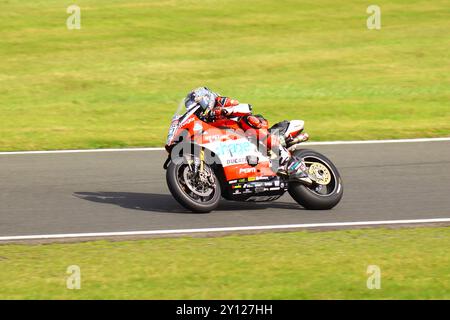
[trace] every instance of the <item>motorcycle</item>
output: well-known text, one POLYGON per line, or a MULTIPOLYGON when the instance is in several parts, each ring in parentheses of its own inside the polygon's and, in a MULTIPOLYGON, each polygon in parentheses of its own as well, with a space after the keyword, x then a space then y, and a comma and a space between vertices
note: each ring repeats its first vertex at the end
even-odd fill
MULTIPOLYGON (((302 143, 308 139, 308 134, 304 132, 304 122, 300 120, 284 121, 276 124, 268 130, 273 134, 278 134, 280 141, 296 157, 303 159, 309 179, 299 180, 289 176, 277 175, 277 151, 270 150, 251 134, 243 131, 235 121, 227 119, 216 125, 201 120, 201 107, 195 106, 187 111, 182 102, 171 122, 165 147, 169 155, 164 165, 168 188, 175 199, 184 207, 193 212, 202 213, 209 212, 217 208, 221 197, 231 201, 247 201, 264 202, 278 200, 286 191, 298 203, 306 209, 317 210, 331 209, 338 204, 343 195, 342 179, 336 167, 328 158, 316 151, 302 148, 302 143)), ((241 104, 237 108, 251 108, 251 105, 241 104)))

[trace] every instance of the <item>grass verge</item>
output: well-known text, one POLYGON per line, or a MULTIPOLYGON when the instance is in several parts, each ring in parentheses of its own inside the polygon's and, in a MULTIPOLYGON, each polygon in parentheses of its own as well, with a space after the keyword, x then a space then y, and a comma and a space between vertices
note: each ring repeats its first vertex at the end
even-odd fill
POLYGON ((73 1, 49 0, 0 0, 0 150, 64 149, 143 146, 161 146, 165 141, 167 126, 179 100, 193 87, 204 85, 253 105, 256 112, 264 114, 272 123, 287 118, 306 119, 306 128, 313 140, 340 140, 450 136, 450 66, 448 62, 450 18, 448 0, 378 1, 382 14, 382 30, 367 30, 367 5, 358 0, 293 1, 253 0, 206 0, 201 2, 188 0, 77 0, 81 10, 81 30, 66 29, 67 8, 73 1))
POLYGON ((450 227, 427 228, 386 229, 371 229, 319 232, 270 233, 254 235, 205 238, 156 239, 119 242, 100 241, 66 244, 24 245, 0 245, 0 299, 450 299, 450 227), (81 290, 70 290, 66 289, 67 269, 71 265, 78 265, 81 270, 81 290), (369 290, 366 285, 369 276, 366 272, 369 265, 378 265, 381 270, 381 289, 369 290))

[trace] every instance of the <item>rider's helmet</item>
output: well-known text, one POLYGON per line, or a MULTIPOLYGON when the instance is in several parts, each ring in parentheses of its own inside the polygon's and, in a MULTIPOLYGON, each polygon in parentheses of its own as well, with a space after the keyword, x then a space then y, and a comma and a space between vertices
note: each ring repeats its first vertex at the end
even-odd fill
POLYGON ((188 94, 185 99, 185 105, 187 109, 188 110, 189 110, 198 104, 199 104, 205 112, 208 108, 210 110, 214 107, 216 99, 218 95, 212 91, 205 87, 200 87, 196 89, 195 89, 188 94))

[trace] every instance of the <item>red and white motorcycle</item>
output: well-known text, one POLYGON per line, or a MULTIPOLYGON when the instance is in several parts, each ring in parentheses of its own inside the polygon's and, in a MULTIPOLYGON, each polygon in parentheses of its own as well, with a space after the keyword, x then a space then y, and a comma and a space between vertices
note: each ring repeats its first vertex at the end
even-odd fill
MULTIPOLYGON (((288 150, 297 157, 303 159, 306 165, 309 183, 276 175, 277 152, 269 151, 257 141, 252 141, 251 136, 240 128, 235 121, 227 121, 219 128, 201 120, 199 116, 201 110, 198 105, 187 111, 182 104, 171 121, 166 147, 169 155, 164 165, 168 187, 174 198, 184 207, 194 212, 210 212, 218 206, 221 197, 234 201, 275 201, 287 191, 293 199, 305 208, 319 210, 330 209, 337 205, 343 196, 342 180, 336 167, 327 157, 315 151, 302 148, 300 144, 309 138, 303 131, 304 122, 300 120, 286 121, 276 124, 271 128, 272 132, 277 131, 288 150)), ((244 108, 249 106, 244 104, 237 107, 244 108)))

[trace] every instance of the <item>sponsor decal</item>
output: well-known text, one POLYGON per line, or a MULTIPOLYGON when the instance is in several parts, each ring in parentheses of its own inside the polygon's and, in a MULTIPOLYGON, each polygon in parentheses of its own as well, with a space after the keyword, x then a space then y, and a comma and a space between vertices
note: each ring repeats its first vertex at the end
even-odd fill
POLYGON ((194 117, 190 117, 192 118, 188 118, 184 123, 182 121, 182 125, 184 126, 189 124, 195 120, 196 118, 194 117))
POLYGON ((255 190, 256 193, 265 192, 263 191, 268 191, 268 188, 260 187, 256 187, 255 190))
POLYGON ((252 167, 253 168, 242 168, 239 170, 239 174, 245 174, 252 173, 256 173, 256 168, 252 167))
POLYGON ((277 199, 281 196, 253 196, 249 198, 245 201, 272 201, 277 199))
POLYGON ((243 193, 239 190, 236 190, 232 193, 236 195, 238 194, 240 194, 243 193))
POLYGON ((251 181, 255 181, 256 179, 256 177, 249 177, 248 179, 249 183, 251 181))
POLYGON ((244 177, 243 179, 239 179, 238 182, 242 183, 247 181, 246 180, 244 177))
POLYGON ((208 136, 207 133, 208 132, 204 132, 203 136, 203 140, 206 142, 210 143, 220 141, 220 139, 224 136, 220 135, 212 135, 208 136))
POLYGON ((242 142, 237 142, 227 143, 221 144, 219 148, 218 146, 217 155, 222 156, 228 153, 230 153, 235 156, 238 155, 243 155, 249 153, 252 145, 250 141, 240 141, 242 142))
POLYGON ((232 188, 235 189, 242 188, 242 186, 240 185, 233 185, 232 188))
POLYGON ((244 163, 246 162, 246 158, 231 158, 233 159, 228 159, 226 162, 227 165, 231 165, 236 164, 244 163))
POLYGON ((229 184, 232 184, 237 183, 237 180, 231 180, 230 179, 229 184))
POLYGON ((273 187, 269 189, 272 190, 270 191, 280 190, 280 187, 273 187))

